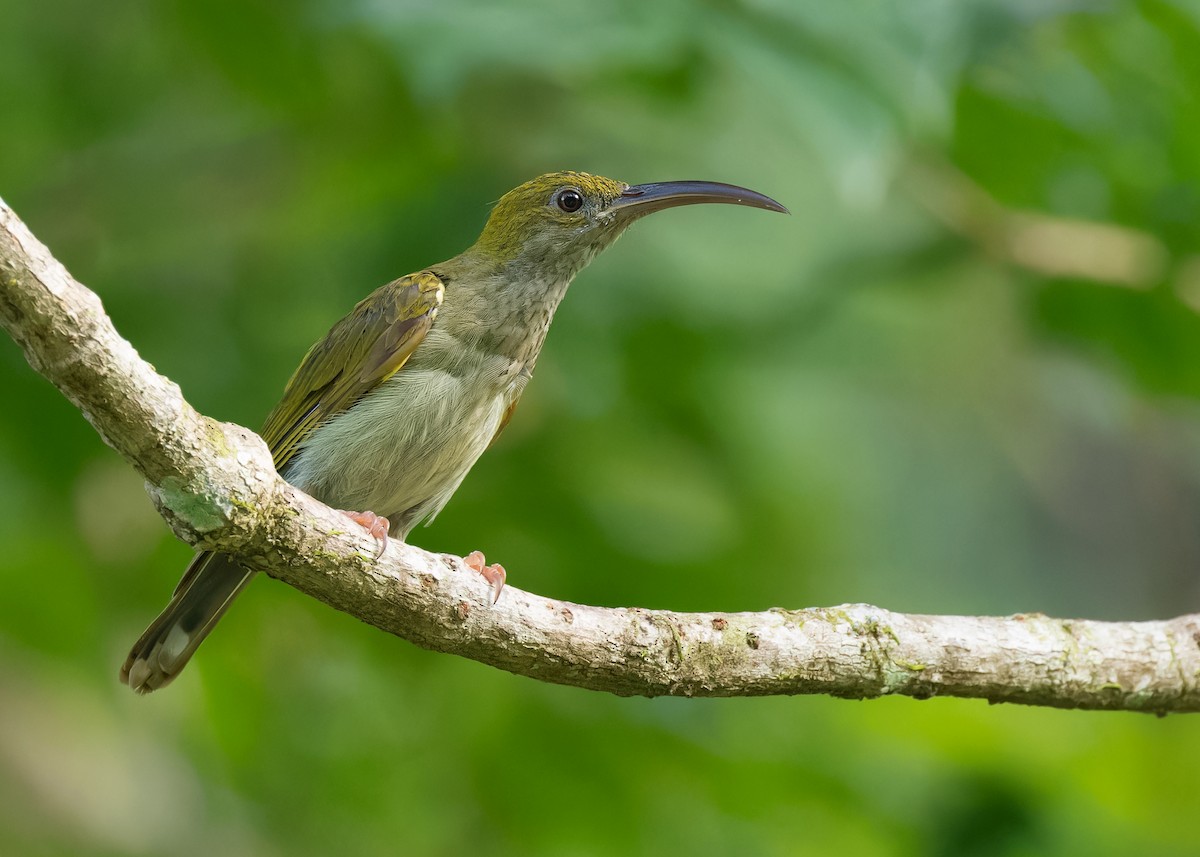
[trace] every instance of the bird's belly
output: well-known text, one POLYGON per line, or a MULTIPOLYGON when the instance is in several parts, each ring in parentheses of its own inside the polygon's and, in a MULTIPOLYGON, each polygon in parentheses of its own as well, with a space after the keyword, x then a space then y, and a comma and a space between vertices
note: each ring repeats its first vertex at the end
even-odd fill
POLYGON ((414 525, 437 514, 496 434, 507 406, 518 392, 438 370, 407 367, 347 411, 316 429, 284 476, 294 484, 329 505, 347 510, 370 510, 390 518, 393 535, 404 537, 414 525))

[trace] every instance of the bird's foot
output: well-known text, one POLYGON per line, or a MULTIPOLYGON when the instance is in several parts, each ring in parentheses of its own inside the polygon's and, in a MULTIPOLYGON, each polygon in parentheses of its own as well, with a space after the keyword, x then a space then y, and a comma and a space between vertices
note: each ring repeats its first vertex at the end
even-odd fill
POLYGON ((388 519, 371 511, 358 512, 343 510, 337 510, 354 522, 368 530, 368 534, 379 542, 375 557, 376 561, 383 555, 388 543, 388 531, 390 527, 388 519))
POLYGON ((490 584, 493 604, 497 602, 505 584, 506 578, 506 572, 502 565, 498 564, 485 565, 485 556, 481 551, 475 550, 462 559, 468 567, 477 572, 490 584))

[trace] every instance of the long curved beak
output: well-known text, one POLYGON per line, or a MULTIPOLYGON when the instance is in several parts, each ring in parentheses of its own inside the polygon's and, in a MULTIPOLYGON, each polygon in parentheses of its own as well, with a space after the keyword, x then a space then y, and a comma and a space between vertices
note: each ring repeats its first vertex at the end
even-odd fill
POLYGON ((742 205, 786 214, 790 213, 786 207, 767 196, 745 188, 721 183, 701 181, 672 181, 629 186, 609 207, 619 214, 633 218, 668 208, 686 205, 716 203, 742 205))

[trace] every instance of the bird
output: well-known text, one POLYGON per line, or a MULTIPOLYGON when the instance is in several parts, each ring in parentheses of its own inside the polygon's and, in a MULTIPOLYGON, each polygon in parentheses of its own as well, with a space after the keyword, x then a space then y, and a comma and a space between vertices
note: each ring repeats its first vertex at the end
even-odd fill
MULTIPOLYGON (((377 560, 390 537, 405 540, 414 526, 431 522, 455 492, 477 460, 503 431, 530 379, 555 312, 575 275, 637 220, 650 213, 688 204, 732 203, 785 214, 789 211, 774 199, 742 187, 708 181, 675 181, 633 185, 575 170, 541 175, 504 194, 495 204, 477 241, 461 254, 385 284, 362 300, 307 352, 260 431, 284 480, 345 514, 378 540, 377 560)), ((223 552, 201 551, 191 561, 166 608, 135 643, 120 671, 121 681, 143 695, 170 684, 256 572, 223 552)), ((505 570, 476 551, 464 559, 491 584, 493 604, 504 586, 505 570)))

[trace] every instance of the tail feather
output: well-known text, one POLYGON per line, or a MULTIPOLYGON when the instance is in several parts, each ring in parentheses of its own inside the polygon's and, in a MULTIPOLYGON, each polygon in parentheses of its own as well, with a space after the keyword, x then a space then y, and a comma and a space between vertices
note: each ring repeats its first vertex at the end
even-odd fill
POLYGON ((234 599, 254 576, 255 572, 240 565, 224 554, 204 552, 196 555, 186 571, 169 604, 135 644, 121 669, 120 679, 138 693, 147 693, 165 686, 176 677, 234 599))

